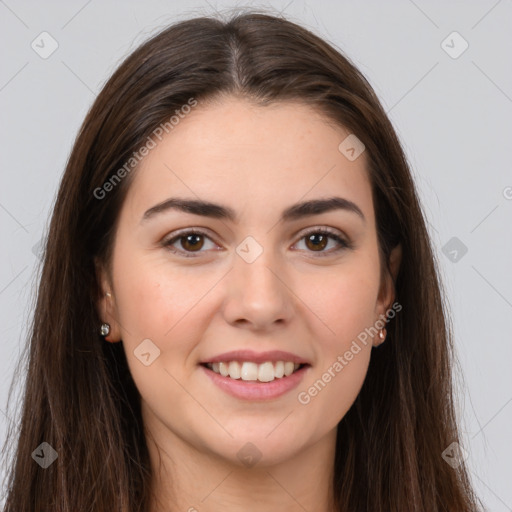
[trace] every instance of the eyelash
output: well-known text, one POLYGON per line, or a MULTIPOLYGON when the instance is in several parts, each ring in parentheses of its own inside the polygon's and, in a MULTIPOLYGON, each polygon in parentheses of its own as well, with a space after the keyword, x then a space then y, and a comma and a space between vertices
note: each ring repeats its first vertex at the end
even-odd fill
MULTIPOLYGON (((337 242, 341 246, 336 249, 328 251, 317 251, 318 257, 323 257, 338 253, 339 252, 346 249, 352 249, 354 244, 344 239, 335 231, 328 228, 313 228, 302 235, 299 241, 300 241, 312 234, 317 234, 326 235, 337 242)), ((172 245, 177 241, 189 235, 201 235, 206 237, 211 240, 211 237, 204 231, 197 229, 188 230, 179 232, 173 237, 163 241, 162 245, 175 254, 182 254, 187 258, 194 258, 206 251, 199 251, 195 252, 189 251, 184 251, 180 249, 173 248, 172 245)), ((308 252, 315 253, 315 251, 306 251, 308 252)))

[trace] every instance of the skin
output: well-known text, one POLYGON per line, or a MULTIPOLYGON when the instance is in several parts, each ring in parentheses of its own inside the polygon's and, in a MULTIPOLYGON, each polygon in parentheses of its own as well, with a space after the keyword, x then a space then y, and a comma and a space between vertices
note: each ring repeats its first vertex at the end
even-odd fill
MULTIPOLYGON (((311 107, 299 103, 283 102, 265 107, 256 106, 243 99, 229 97, 215 103, 199 104, 141 162, 122 208, 115 238, 112 275, 100 267, 98 271, 106 296, 97 304, 102 318, 112 326, 108 341, 123 343, 132 376, 141 395, 143 418, 155 481, 152 489, 157 497, 151 512, 177 510, 220 511, 332 511, 332 479, 337 425, 357 397, 368 368, 372 348, 381 342, 374 336, 332 380, 307 404, 298 403, 297 393, 308 389, 349 348, 358 335, 380 318, 395 300, 392 275, 381 276, 375 219, 365 154, 350 162, 337 148, 350 132, 327 121, 311 107), (292 352, 310 360, 311 366, 299 387, 280 397, 260 402, 243 401, 226 394, 211 382, 198 363, 226 351, 248 348, 259 352, 277 349, 292 352), (145 210, 171 197, 207 200, 233 208, 240 217, 239 223, 170 210, 141 223, 145 210), (283 210, 296 202, 339 195, 359 205, 366 221, 350 211, 336 210, 289 222, 277 222, 283 210), (209 233, 189 249, 193 257, 173 253, 161 243, 181 228, 201 228, 209 233), (333 252, 339 245, 333 238, 317 252, 304 235, 307 228, 331 227, 355 247, 333 252), (236 254, 236 247, 249 235, 263 247, 263 253, 251 264, 236 254), (142 340, 150 338, 161 354, 147 367, 133 353, 142 340), (254 444, 262 457, 255 466, 246 467, 236 454, 248 441, 254 444)), ((398 270, 401 254, 399 247, 394 250, 390 260, 394 278, 398 270)), ((186 253, 183 238, 174 242, 173 247, 186 253)))

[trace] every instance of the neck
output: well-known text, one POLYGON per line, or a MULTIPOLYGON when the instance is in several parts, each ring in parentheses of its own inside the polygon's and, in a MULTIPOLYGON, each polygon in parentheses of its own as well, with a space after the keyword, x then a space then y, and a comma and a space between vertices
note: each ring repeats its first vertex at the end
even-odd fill
POLYGON ((302 512, 307 511, 334 512, 333 487, 334 461, 336 430, 330 432, 322 438, 301 449, 289 459, 266 465, 261 462, 251 467, 245 467, 235 458, 234 460, 206 450, 200 450, 162 426, 150 429, 147 439, 153 474, 151 512, 172 512, 176 511, 199 512, 237 512, 244 509, 253 512, 266 512, 271 509, 283 512, 302 512))

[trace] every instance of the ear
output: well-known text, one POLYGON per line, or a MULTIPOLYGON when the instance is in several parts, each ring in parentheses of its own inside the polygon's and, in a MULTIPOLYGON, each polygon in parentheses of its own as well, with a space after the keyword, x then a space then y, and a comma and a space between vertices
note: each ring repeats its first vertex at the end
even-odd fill
MULTIPOLYGON (((382 279, 377 302, 376 313, 377 316, 376 321, 386 316, 386 312, 392 305, 395 299, 395 284, 402 258, 402 247, 400 243, 391 250, 389 261, 389 272, 387 266, 384 275, 382 279)), ((378 337, 374 337, 374 346, 378 346, 383 342, 378 337)))
MULTIPOLYGON (((114 293, 113 290, 112 281, 108 272, 102 263, 95 259, 95 265, 97 280, 99 288, 99 295, 96 299, 96 303, 98 315, 102 323, 108 323, 110 326, 110 332, 105 338, 106 341, 111 342, 116 342, 121 341, 121 334, 119 322, 117 320, 118 316, 114 293)), ((98 333, 100 327, 98 325, 98 333)))

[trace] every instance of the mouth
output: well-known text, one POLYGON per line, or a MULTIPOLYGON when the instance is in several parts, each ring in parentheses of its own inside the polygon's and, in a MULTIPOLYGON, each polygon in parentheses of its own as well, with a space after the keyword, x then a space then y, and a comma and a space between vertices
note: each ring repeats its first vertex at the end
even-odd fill
POLYGON ((264 402, 277 399, 286 395, 299 386, 309 372, 312 367, 310 363, 305 363, 286 361, 265 361, 258 364, 253 361, 226 361, 203 362, 198 365, 216 387, 225 393, 240 400, 256 402, 264 402))
POLYGON ((199 363, 204 367, 216 374, 229 379, 257 383, 267 383, 288 378, 297 372, 310 365, 306 363, 295 363, 291 361, 267 361, 259 364, 251 361, 222 361, 220 362, 211 362, 199 363))

